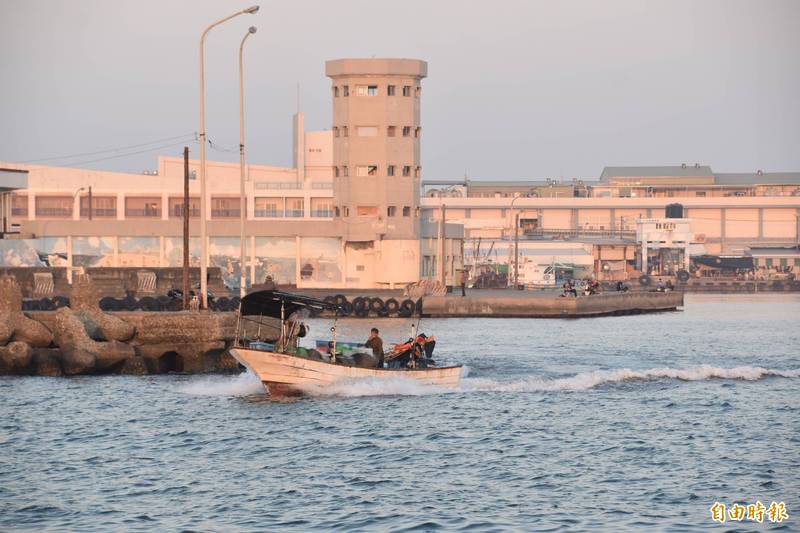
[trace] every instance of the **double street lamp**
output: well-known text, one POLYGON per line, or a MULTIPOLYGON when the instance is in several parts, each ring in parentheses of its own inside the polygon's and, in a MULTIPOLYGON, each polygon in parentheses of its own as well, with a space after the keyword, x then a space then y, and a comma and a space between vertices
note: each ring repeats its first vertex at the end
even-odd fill
POLYGON ((200 67, 199 74, 199 87, 200 125, 199 130, 200 152, 200 184, 201 188, 200 209, 201 225, 200 237, 201 241, 200 276, 200 303, 202 308, 207 309, 207 277, 208 255, 207 230, 207 204, 206 181, 206 140, 205 117, 205 87, 204 64, 204 47, 206 37, 210 30, 217 26, 242 14, 254 14, 259 11, 259 6, 255 5, 230 15, 208 26, 201 35, 199 50, 200 67))
POLYGON ((256 33, 257 28, 252 25, 242 39, 239 49, 239 79, 240 127, 240 237, 240 298, 244 298, 246 294, 245 253, 245 228, 246 212, 245 175, 244 120, 244 102, 243 79, 243 51, 245 42, 250 35, 256 33))

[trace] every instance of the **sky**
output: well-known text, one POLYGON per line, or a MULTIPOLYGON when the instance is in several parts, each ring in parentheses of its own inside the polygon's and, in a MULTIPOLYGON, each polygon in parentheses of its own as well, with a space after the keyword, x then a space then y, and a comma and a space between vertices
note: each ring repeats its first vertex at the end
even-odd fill
MULTIPOLYGON (((246 143, 249 163, 292 166, 292 118, 299 94, 307 130, 331 129, 331 82, 324 74, 324 60, 346 57, 408 57, 429 61, 422 98, 422 179, 597 178, 605 165, 709 164, 717 172, 800 171, 800 0, 610 0, 606 1, 336 0, 264 1, 257 15, 243 15, 213 30, 206 41, 207 134, 217 148, 208 152, 209 158, 238 162, 238 44, 251 24, 259 27, 245 47, 246 143)), ((198 45, 201 32, 209 24, 252 3, 229 0, 0 0, 0 160, 136 172, 156 168, 157 155, 178 155, 188 140, 193 157, 198 157, 193 135, 198 129, 198 45)))

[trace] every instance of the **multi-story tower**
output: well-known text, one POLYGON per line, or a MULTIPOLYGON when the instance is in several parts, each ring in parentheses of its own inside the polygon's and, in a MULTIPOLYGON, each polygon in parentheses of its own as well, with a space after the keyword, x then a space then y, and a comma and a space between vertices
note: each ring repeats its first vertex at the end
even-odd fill
POLYGON ((345 282, 354 286, 373 287, 393 287, 418 280, 420 269, 420 218, 419 199, 421 168, 420 163, 420 119, 421 79, 427 75, 427 62, 410 59, 340 59, 326 62, 326 75, 332 79, 333 120, 334 218, 337 233, 341 235, 345 265, 345 282))
POLYGON ((420 117, 421 81, 427 74, 427 62, 410 59, 340 59, 326 62, 326 75, 332 78, 334 193, 336 204, 335 213, 345 241, 404 240, 419 239, 419 218, 420 138, 421 134, 420 117))

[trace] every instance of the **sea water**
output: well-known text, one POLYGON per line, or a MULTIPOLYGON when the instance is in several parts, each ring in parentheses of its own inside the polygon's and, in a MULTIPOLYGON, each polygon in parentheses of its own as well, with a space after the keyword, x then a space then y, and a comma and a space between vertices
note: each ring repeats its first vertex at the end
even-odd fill
MULTIPOLYGON (((436 360, 467 365, 459 390, 442 390, 402 379, 343 382, 302 399, 272 401, 253 375, 37 378, 0 379, 0 531, 131 531, 487 531, 622 530, 705 531, 709 528, 800 530, 800 295, 689 296, 683 312, 587 319, 422 319, 420 330, 437 337, 436 360), (782 522, 712 522, 711 505, 783 502, 790 517, 782 522)), ((385 346, 409 337, 409 320, 345 320, 337 323, 340 338, 365 339, 371 326, 380 327, 385 346)), ((327 334, 329 322, 313 319, 308 343, 327 334)))

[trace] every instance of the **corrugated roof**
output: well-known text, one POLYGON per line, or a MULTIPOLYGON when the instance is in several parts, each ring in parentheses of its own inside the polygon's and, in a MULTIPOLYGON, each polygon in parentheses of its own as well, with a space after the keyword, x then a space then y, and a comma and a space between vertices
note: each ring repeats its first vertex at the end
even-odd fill
POLYGON ((771 172, 763 173, 753 172, 751 173, 722 173, 714 174, 716 184, 723 185, 800 185, 800 172, 771 172))
POLYGON ((609 178, 614 177, 685 177, 712 176, 713 174, 711 167, 706 165, 694 166, 695 165, 677 166, 609 166, 605 167, 600 177, 600 182, 607 182, 609 178))

